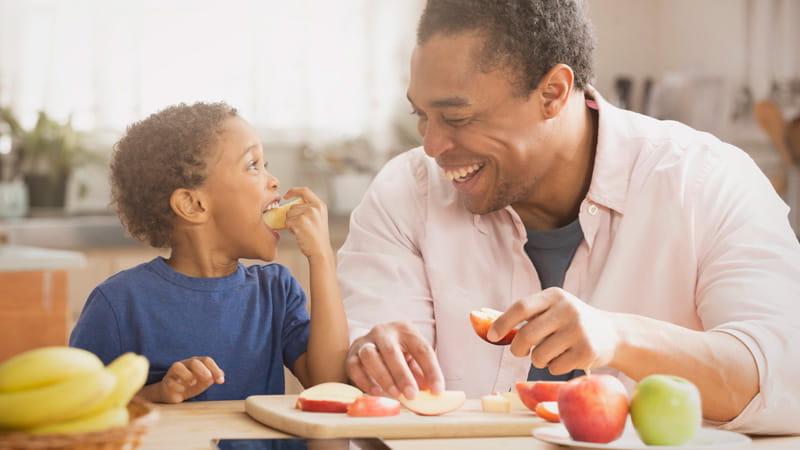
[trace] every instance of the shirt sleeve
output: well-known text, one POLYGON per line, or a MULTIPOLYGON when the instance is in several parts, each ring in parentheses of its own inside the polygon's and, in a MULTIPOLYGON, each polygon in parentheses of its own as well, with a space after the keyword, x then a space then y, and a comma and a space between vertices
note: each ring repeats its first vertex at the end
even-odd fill
POLYGON ((737 338, 749 349, 757 366, 759 378, 759 392, 737 418, 727 423, 717 424, 723 428, 746 432, 768 434, 797 433, 796 419, 800 413, 800 349, 796 342, 800 335, 800 245, 788 222, 788 209, 752 160, 741 151, 734 150, 707 162, 708 177, 698 189, 695 221, 699 266, 696 294, 697 310, 705 329, 729 334, 737 338))
POLYGON ((294 364, 299 357, 307 351, 310 329, 310 319, 308 311, 306 307, 306 297, 304 292, 298 281, 284 268, 287 298, 286 299, 286 312, 284 318, 282 333, 283 351, 283 357, 284 365, 291 370, 294 370, 294 364))
POLYGON ((376 177, 359 205, 351 215, 349 234, 346 241, 338 253, 338 275, 350 330, 350 341, 364 335, 377 324, 395 321, 407 321, 414 325, 431 344, 435 345, 434 307, 420 247, 425 219, 425 206, 427 195, 427 181, 425 167, 411 157, 411 151, 397 157, 388 163, 376 177))
POLYGON ((77 323, 70 336, 69 345, 73 347, 85 349, 95 354, 107 365, 122 353, 122 348, 117 315, 109 302, 100 289, 95 288, 90 295, 84 307, 77 323))

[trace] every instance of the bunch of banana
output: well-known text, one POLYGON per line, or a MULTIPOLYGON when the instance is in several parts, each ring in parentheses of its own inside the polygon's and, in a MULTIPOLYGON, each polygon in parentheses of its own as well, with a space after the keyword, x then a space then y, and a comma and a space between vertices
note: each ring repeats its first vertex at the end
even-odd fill
POLYGON ((35 434, 77 433, 95 431, 126 425, 129 419, 126 405, 145 383, 149 366, 147 359, 133 353, 123 354, 106 367, 93 353, 81 349, 65 347, 45 347, 17 355, 0 365, 0 430, 20 430, 35 434))

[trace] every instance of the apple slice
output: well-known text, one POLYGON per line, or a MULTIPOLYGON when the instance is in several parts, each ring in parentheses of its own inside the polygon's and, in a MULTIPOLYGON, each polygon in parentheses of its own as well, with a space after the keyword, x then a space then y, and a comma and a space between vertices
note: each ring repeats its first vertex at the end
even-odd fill
POLYGON ((403 406, 416 414, 424 416, 432 416, 445 414, 458 409, 462 407, 466 398, 464 391, 444 391, 437 395, 430 394, 430 391, 424 390, 417 393, 414 399, 408 400, 401 394, 398 399, 403 406))
POLYGON ((506 398, 510 401, 511 409, 512 411, 521 410, 526 411, 528 408, 524 405, 519 396, 517 392, 503 392, 501 395, 506 398))
POLYGON ((537 404, 541 402, 546 402, 557 401, 559 390, 567 383, 562 381, 521 381, 516 383, 516 388, 521 400, 530 410, 535 412, 537 404))
POLYGON ((362 391, 353 386, 341 383, 330 382, 320 384, 307 389, 301 392, 296 403, 296 408, 308 412, 346 413, 349 405, 364 394, 362 391))
POLYGON ((348 406, 347 411, 348 416, 355 417, 377 417, 394 416, 399 414, 401 407, 400 402, 392 398, 377 396, 364 395, 356 399, 353 403, 348 406))
POLYGON ((271 229, 276 230, 285 229, 286 214, 291 207, 295 205, 303 202, 303 198, 296 198, 278 207, 269 210, 263 214, 262 219, 271 229))
POLYGON ((492 324, 502 313, 502 312, 489 308, 481 308, 478 310, 474 310, 470 312, 470 320, 477 335, 487 342, 496 345, 509 345, 517 333, 517 329, 513 329, 507 333, 504 337, 495 342, 489 341, 487 338, 487 334, 492 324))
POLYGON ((496 413, 509 413, 511 410, 511 401, 505 396, 495 393, 496 394, 486 395, 481 398, 481 406, 483 412, 496 413))
POLYGON ((538 403, 535 411, 538 416, 544 419, 549 422, 556 423, 560 423, 560 417, 558 411, 558 403, 555 401, 547 401, 538 403))

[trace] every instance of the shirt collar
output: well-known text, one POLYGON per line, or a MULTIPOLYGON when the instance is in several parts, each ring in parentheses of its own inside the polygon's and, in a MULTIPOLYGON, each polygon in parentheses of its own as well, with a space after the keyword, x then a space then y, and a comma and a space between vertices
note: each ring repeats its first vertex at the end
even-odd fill
POLYGON ((606 101, 592 86, 587 86, 585 90, 588 106, 598 109, 598 133, 593 173, 587 198, 595 203, 622 214, 626 201, 630 178, 634 163, 634 154, 630 150, 630 144, 623 141, 624 129, 627 123, 620 110, 606 101))

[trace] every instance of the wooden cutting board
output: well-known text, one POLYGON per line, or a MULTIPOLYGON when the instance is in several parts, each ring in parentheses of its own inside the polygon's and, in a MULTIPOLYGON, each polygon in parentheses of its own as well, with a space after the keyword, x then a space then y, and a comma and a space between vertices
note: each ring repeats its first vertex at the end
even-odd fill
POLYGON ((478 399, 468 399, 462 409, 440 416, 419 416, 403 408, 399 415, 391 417, 352 418, 345 414, 305 412, 295 409, 296 395, 275 395, 273 396, 251 396, 246 399, 245 410, 254 419, 272 428, 295 435, 308 438, 375 437, 390 439, 417 438, 488 437, 495 436, 531 436, 533 429, 542 426, 552 425, 527 410, 519 410, 508 413, 483 413, 478 399))

